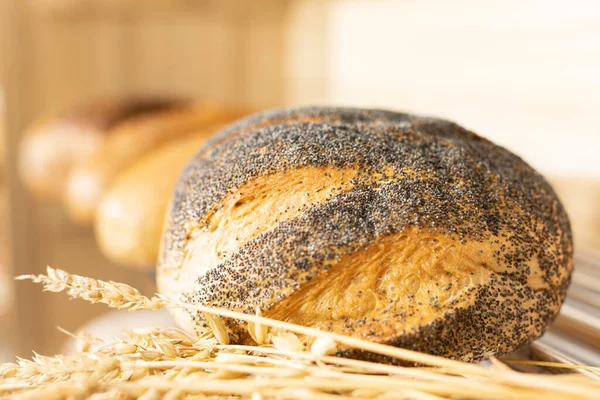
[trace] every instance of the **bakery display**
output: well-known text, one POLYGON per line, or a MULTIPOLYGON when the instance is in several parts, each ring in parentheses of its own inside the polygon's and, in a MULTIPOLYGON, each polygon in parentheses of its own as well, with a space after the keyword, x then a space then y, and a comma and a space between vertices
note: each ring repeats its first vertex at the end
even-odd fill
POLYGON ((200 129, 209 131, 242 116, 244 112, 237 110, 232 110, 209 104, 197 103, 137 117, 130 119, 115 127, 107 138, 101 149, 90 157, 75 165, 70 172, 67 180, 64 201, 66 207, 72 219, 83 224, 89 224, 93 222, 99 203, 109 187, 118 174, 131 166, 144 155, 166 143, 186 136, 200 129))
MULTIPOLYGON (((444 120, 386 111, 343 108, 303 108, 273 111, 251 116, 226 128, 209 141, 191 161, 179 179, 166 220, 156 278, 161 293, 188 303, 220 307, 253 314, 258 310, 268 317, 383 343, 472 362, 513 350, 541 335, 558 312, 565 295, 573 265, 569 219, 549 183, 519 157, 460 126, 444 120)), ((200 334, 209 329, 203 314, 176 308, 173 316, 184 329, 200 334)), ((232 342, 251 342, 240 320, 225 320, 232 342)), ((366 357, 373 355, 341 348, 344 355, 366 357)))
POLYGON ((110 260, 130 266, 154 268, 157 258, 165 211, 178 176, 188 160, 208 137, 224 125, 246 114, 245 110, 224 107, 216 104, 203 102, 163 101, 148 99, 120 99, 88 102, 29 128, 22 141, 19 154, 20 174, 25 185, 41 199, 61 199, 70 218, 77 223, 94 226, 99 247, 110 260))
POLYGON ((146 155, 125 172, 121 173, 100 202, 95 222, 95 231, 98 244, 103 253, 113 261, 132 266, 153 268, 157 260, 165 212, 177 179, 185 165, 210 135, 211 131, 200 131, 180 140, 162 146, 146 155))
POLYGON ((19 157, 19 174, 26 187, 39 197, 57 199, 62 198, 67 177, 73 165, 90 157, 101 148, 113 128, 129 118, 177 106, 179 102, 168 100, 130 98, 92 101, 70 108, 56 115, 37 121, 28 128, 20 144, 19 157))

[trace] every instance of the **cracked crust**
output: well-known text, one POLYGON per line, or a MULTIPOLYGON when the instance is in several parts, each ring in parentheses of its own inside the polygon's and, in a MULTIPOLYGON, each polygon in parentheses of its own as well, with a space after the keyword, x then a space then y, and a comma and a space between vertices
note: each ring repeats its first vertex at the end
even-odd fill
MULTIPOLYGON (((435 354, 471 361, 508 352, 541 335, 560 309, 572 269, 572 242, 568 218, 556 195, 543 177, 512 153, 448 121, 386 111, 333 108, 306 108, 274 111, 251 116, 226 128, 206 144, 181 175, 167 219, 158 271, 159 291, 191 303, 198 303, 252 313, 259 306, 267 316, 435 354)), ((201 333, 207 326, 201 315, 178 310, 174 316, 184 328, 201 333)), ((228 320, 232 341, 248 341, 240 321, 228 320)), ((369 358, 373 355, 342 350, 345 355, 369 358)))

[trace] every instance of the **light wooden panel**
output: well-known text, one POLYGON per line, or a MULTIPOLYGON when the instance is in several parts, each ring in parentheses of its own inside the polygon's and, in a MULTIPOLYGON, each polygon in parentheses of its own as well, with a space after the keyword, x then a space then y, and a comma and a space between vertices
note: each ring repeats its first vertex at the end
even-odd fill
POLYGON ((161 13, 170 12, 176 9, 195 9, 198 3, 209 3, 216 0, 189 1, 191 0, 22 0, 27 2, 33 11, 49 16, 55 17, 87 19, 91 16, 104 18, 109 17, 120 16, 126 13, 142 13, 146 15, 150 13, 161 13))
POLYGON ((126 28, 121 19, 95 20, 57 20, 33 14, 32 39, 35 44, 32 56, 35 61, 35 70, 32 76, 35 83, 35 97, 32 106, 37 113, 58 109, 90 97, 106 96, 129 92, 130 82, 127 78, 123 55, 127 54, 129 42, 126 28))
POLYGON ((0 227, 0 318, 4 323, 0 325, 0 362, 12 361, 12 347, 16 345, 14 341, 16 334, 15 330, 16 326, 12 309, 12 284, 11 280, 12 270, 8 261, 9 254, 8 231, 8 197, 5 173, 6 122, 6 114, 4 106, 4 101, 6 93, 5 83, 7 79, 7 57, 9 49, 9 29, 10 23, 8 15, 9 5, 6 1, 0 1, 0 175, 0 219, 2 223, 0 227))
POLYGON ((431 1, 357 0, 332 2, 327 35, 329 43, 328 102, 399 108, 450 118, 515 151, 545 173, 559 175, 585 175, 589 177, 600 177, 600 159, 596 156, 600 143, 597 124, 600 103, 600 3, 595 0, 574 0, 568 3, 539 0, 508 0, 500 2, 488 2, 475 0, 431 1))
POLYGON ((102 18, 93 18, 86 14, 60 14, 55 19, 44 13, 31 13, 30 17, 35 21, 33 32, 35 68, 33 75, 36 94, 32 107, 35 113, 56 109, 92 96, 103 96, 124 93, 154 93, 209 98, 231 104, 253 104, 266 107, 279 105, 283 100, 284 18, 288 2, 283 0, 261 0, 250 2, 224 0, 218 1, 197 2, 195 7, 182 7, 163 12, 113 12, 102 18))
POLYGON ((135 69, 133 76, 134 86, 140 90, 150 89, 155 92, 177 94, 193 97, 210 98, 222 101, 230 100, 240 78, 238 70, 243 61, 235 51, 235 40, 240 36, 229 16, 220 15, 219 10, 208 9, 203 12, 189 15, 176 14, 163 17, 158 16, 136 20, 133 29, 134 50, 136 54, 136 62, 131 64, 135 69))
POLYGON ((252 13, 249 19, 246 14, 238 14, 238 19, 243 25, 242 34, 245 39, 237 42, 241 53, 245 59, 244 68, 240 71, 243 77, 244 101, 263 107, 271 107, 281 105, 286 87, 284 80, 284 62, 286 50, 284 39, 285 25, 289 2, 261 0, 250 2, 252 13))
POLYGON ((182 94, 194 97, 214 99, 228 104, 266 107, 280 105, 283 97, 283 45, 284 17, 287 2, 280 0, 264 0, 249 2, 227 0, 217 3, 209 2, 192 12, 174 12, 164 15, 156 14, 135 18, 132 26, 134 62, 129 63, 134 67, 131 78, 135 90, 182 94))
MULTIPOLYGON (((31 81, 32 61, 30 50, 32 46, 29 24, 23 4, 17 0, 3 2, 3 14, 7 22, 2 24, 2 34, 4 51, 2 83, 6 96, 6 167, 7 186, 9 190, 9 267, 11 274, 15 275, 26 269, 36 273, 41 269, 32 267, 36 264, 37 247, 30 245, 37 242, 37 231, 32 212, 33 206, 17 178, 15 172, 18 137, 15 133, 21 131, 29 116, 27 109, 33 96, 31 81)), ((27 355, 26 349, 41 344, 42 336, 41 329, 44 325, 44 314, 42 310, 41 292, 30 292, 17 285, 14 297, 16 307, 12 315, 4 319, 8 333, 8 341, 12 343, 14 351, 21 355, 27 355)))
POLYGON ((285 23, 286 28, 284 65, 285 93, 285 102, 290 105, 307 104, 320 104, 329 97, 330 87, 328 74, 330 60, 329 49, 328 22, 330 18, 330 14, 333 10, 329 2, 318 0, 299 0, 290 4, 285 23))

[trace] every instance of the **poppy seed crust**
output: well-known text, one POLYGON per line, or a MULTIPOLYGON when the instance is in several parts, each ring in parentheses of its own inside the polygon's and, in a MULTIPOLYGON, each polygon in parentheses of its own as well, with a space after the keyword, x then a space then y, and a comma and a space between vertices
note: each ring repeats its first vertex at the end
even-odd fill
MULTIPOLYGON (((159 291, 185 301, 252 313, 260 306, 264 315, 381 342, 470 361, 508 352, 539 336, 556 315, 564 298, 572 269, 572 241, 569 220, 557 196, 545 179, 516 155, 449 121, 388 111, 345 108, 304 108, 269 111, 246 118, 225 128, 205 144, 181 174, 167 217, 158 269, 159 291)), ((179 311, 175 317, 187 330, 204 331, 206 323, 200 314, 179 311)), ((239 321, 227 320, 233 341, 248 340, 239 321)), ((370 358, 375 356, 341 349, 346 356, 370 358)))

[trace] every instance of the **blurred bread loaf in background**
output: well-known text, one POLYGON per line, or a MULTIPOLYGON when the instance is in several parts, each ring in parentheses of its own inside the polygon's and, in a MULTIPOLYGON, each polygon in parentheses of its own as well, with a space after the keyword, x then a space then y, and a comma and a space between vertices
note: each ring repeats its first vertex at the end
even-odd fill
POLYGON ((198 103, 175 108, 133 118, 115 127, 99 151, 74 165, 67 179, 64 201, 67 210, 71 218, 78 223, 91 224, 94 220, 97 208, 103 195, 119 173, 131 166, 141 157, 150 151, 166 143, 186 136, 200 129, 210 131, 244 114, 240 111, 231 110, 218 106, 198 103))
POLYGON ((100 249, 109 260, 122 264, 153 268, 156 261, 165 211, 181 169, 212 133, 228 123, 245 115, 246 111, 210 103, 136 98, 85 102, 51 118, 45 118, 35 123, 28 129, 20 147, 19 156, 20 176, 26 187, 38 198, 44 200, 61 200, 71 220, 84 226, 95 224, 95 231, 100 249))
POLYGON ((72 167, 79 162, 88 158, 100 150, 115 127, 127 119, 176 106, 179 102, 169 100, 132 98, 128 99, 107 99, 90 101, 74 106, 52 116, 48 116, 35 121, 27 130, 20 144, 19 157, 19 173, 23 182, 32 193, 41 198, 59 199, 63 196, 65 185, 72 167))
POLYGON ((160 147, 150 152, 118 177, 100 203, 95 224, 96 237, 101 250, 111 260, 128 265, 144 267, 153 266, 157 260, 165 213, 175 185, 182 169, 210 135, 211 130, 204 130, 160 147))

